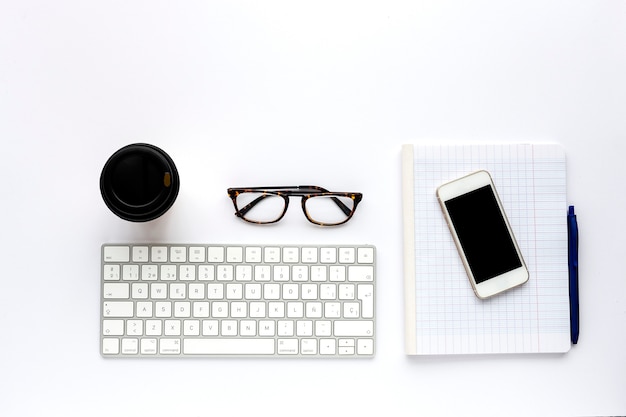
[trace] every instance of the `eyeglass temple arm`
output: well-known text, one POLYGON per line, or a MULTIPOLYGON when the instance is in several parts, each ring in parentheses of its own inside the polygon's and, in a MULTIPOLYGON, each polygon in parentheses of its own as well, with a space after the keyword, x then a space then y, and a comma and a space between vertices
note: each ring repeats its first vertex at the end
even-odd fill
POLYGON ((336 197, 331 197, 331 198, 337 205, 342 211, 346 216, 349 216, 352 211, 349 207, 348 207, 336 197))
POLYGON ((258 197, 254 200, 247 204, 246 206, 239 209, 238 212, 242 217, 256 205, 264 199, 270 196, 271 195, 266 194, 262 194, 262 195, 258 197))

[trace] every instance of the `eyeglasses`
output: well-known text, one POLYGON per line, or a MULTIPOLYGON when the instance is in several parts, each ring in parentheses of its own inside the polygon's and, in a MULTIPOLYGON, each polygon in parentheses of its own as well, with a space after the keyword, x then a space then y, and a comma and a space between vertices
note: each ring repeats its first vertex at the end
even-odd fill
POLYGON ((287 210, 290 196, 302 196, 301 205, 306 218, 312 223, 322 226, 336 226, 347 222, 353 215, 362 197, 362 193, 346 192, 331 192, 321 187, 315 186, 287 186, 280 187, 228 188, 228 194, 233 202, 236 211, 235 215, 250 223, 267 224, 278 222, 285 214, 287 210))

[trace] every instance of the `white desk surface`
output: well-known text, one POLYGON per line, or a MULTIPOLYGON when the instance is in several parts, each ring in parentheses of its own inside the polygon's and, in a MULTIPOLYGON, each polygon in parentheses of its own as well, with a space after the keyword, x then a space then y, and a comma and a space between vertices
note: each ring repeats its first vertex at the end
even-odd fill
POLYGON ((351 1, 218 2, 121 1, 27 1, 0 2, 0 139, 2 143, 0 277, 0 416, 219 415, 381 415, 605 415, 626 413, 626 277, 624 270, 626 201, 624 195, 626 136, 626 3, 622 1, 351 1), (568 154, 568 199, 576 205, 580 227, 581 334, 579 344, 566 354, 441 357, 408 357, 404 355, 400 144, 423 141, 559 141, 568 154), (104 360, 99 355, 99 290, 100 246, 103 242, 145 240, 198 243, 372 243, 378 247, 377 354, 373 360, 256 360, 252 359, 104 360), (143 225, 118 220, 104 205, 98 189, 99 172, 109 155, 125 144, 142 141, 160 146, 172 156, 181 174, 181 192, 173 208, 163 218, 143 225), (364 192, 364 200, 353 220, 343 228, 321 229, 308 224, 294 203, 285 219, 274 227, 257 227, 237 220, 225 191, 228 186, 292 185, 313 183, 336 190, 364 192))

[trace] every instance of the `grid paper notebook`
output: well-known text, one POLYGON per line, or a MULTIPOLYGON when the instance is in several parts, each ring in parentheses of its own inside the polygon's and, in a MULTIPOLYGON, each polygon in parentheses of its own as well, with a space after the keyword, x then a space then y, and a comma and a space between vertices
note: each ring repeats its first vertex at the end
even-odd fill
POLYGON ((570 348, 570 325, 567 239, 566 164, 564 150, 558 145, 544 144, 484 145, 404 145, 402 149, 402 171, 404 236, 405 322, 406 353, 412 355, 450 354, 567 352, 570 348), (530 273, 530 280, 523 285, 485 300, 478 299, 474 294, 436 198, 436 188, 441 184, 481 169, 490 172, 530 273))

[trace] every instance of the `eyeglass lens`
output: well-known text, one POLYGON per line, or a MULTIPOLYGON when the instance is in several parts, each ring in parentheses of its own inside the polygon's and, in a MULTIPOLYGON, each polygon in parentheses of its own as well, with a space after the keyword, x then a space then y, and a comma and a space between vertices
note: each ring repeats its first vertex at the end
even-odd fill
POLYGON ((308 217, 315 222, 331 225, 343 223, 349 218, 354 208, 354 202, 351 197, 339 196, 314 196, 305 200, 305 209, 308 217))
POLYGON ((267 194, 260 192, 245 192, 237 195, 236 202, 237 208, 241 213, 243 218, 248 221, 262 223, 269 223, 279 220, 285 212, 287 201, 279 195, 267 194))

